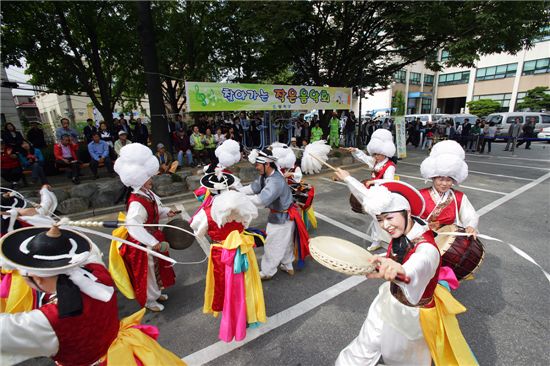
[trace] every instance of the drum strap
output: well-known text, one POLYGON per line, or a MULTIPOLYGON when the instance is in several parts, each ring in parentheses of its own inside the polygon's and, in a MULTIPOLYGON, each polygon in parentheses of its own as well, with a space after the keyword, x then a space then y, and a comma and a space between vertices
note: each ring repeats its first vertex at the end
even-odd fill
POLYGON ((450 190, 451 194, 454 201, 455 211, 455 224, 458 226, 462 227, 462 224, 459 217, 458 207, 458 203, 454 192, 451 188, 450 190))

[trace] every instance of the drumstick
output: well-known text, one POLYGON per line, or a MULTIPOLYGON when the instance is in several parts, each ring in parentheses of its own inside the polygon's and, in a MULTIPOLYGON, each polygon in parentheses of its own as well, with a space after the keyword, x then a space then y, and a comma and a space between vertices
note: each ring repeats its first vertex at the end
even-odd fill
POLYGON ((309 152, 309 155, 324 165, 335 171, 338 169, 329 164, 324 161, 318 157, 316 155, 309 152))
MULTIPOLYGON (((397 274, 395 279, 399 281, 406 283, 404 284, 409 284, 410 282, 410 277, 409 277, 404 274, 397 274)), ((376 268, 377 273, 379 268, 381 266, 377 265, 376 268)), ((378 260, 377 262, 379 262, 378 260)))

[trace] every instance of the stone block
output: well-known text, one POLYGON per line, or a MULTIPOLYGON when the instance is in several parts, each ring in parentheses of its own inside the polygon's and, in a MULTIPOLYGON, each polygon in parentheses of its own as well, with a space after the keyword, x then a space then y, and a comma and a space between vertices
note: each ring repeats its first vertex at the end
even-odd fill
POLYGON ((156 191, 162 186, 170 185, 172 182, 171 176, 167 174, 162 174, 164 175, 157 175, 152 177, 153 181, 153 190, 156 191))
POLYGON ((55 188, 51 190, 55 195, 59 203, 69 198, 70 198, 70 193, 67 191, 63 189, 55 189, 55 188))
POLYGON ((184 182, 176 182, 169 185, 165 185, 160 187, 159 188, 155 193, 159 195, 160 197, 164 197, 171 196, 183 193, 188 190, 187 189, 187 184, 184 182))
POLYGON ((98 185, 95 183, 86 183, 84 184, 76 185, 72 187, 71 192, 71 197, 74 198, 80 197, 81 198, 86 198, 88 199, 94 195, 98 190, 98 185))
POLYGON ((247 167, 241 167, 239 172, 238 175, 241 181, 244 182, 249 182, 255 180, 258 175, 258 173, 254 166, 249 166, 247 167))
POLYGON ((189 191, 193 191, 198 188, 200 187, 200 180, 202 176, 192 175, 194 176, 188 176, 186 179, 187 187, 189 191))
POLYGON ((74 213, 80 213, 84 211, 88 210, 89 202, 88 198, 76 197, 72 197, 74 198, 69 198, 60 203, 57 208, 57 211, 64 215, 68 215, 74 213))

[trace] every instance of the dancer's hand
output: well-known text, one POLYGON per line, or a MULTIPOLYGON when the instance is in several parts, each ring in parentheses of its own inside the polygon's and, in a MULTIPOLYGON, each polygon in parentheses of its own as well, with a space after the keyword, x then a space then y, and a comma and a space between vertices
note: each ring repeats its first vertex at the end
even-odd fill
POLYGON ((429 222, 428 225, 430 229, 431 230, 435 231, 439 229, 441 226, 439 222, 440 221, 432 221, 434 222, 429 222))
POLYGON ((474 228, 470 226, 469 226, 465 228, 466 233, 470 235, 468 236, 473 236, 475 240, 476 238, 477 240, 477 230, 474 228))
POLYGON ((172 210, 170 210, 167 214, 168 217, 173 217, 177 215, 178 213, 178 211, 172 210))
POLYGON ((364 184, 367 188, 371 188, 369 187, 374 184, 374 181, 370 180, 368 182, 367 180, 364 184))
POLYGON ((337 178, 342 181, 346 178, 350 176, 350 173, 347 171, 340 168, 337 168, 337 169, 335 172, 337 178))
POLYGON ((367 274, 367 278, 379 278, 384 279, 388 281, 394 281, 398 274, 406 275, 402 265, 393 260, 389 258, 375 256, 368 259, 370 263, 377 265, 377 272, 367 274))

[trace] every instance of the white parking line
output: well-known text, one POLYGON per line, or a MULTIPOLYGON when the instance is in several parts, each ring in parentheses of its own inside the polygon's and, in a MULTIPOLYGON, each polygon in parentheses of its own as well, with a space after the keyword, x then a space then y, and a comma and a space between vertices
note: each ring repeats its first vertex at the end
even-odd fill
MULTIPOLYGON (((191 366, 200 365, 211 361, 241 347, 259 337, 297 318, 330 300, 342 293, 358 285, 366 280, 364 277, 350 277, 306 299, 301 302, 278 313, 268 318, 268 322, 258 328, 247 331, 247 336, 243 341, 239 342, 226 343, 221 341, 215 343, 181 359, 191 366)), ((531 188, 539 184, 550 177, 550 172, 543 176, 510 193, 503 197, 477 211, 480 216, 486 214, 531 188)), ((326 216, 317 211, 316 216, 321 219, 361 238, 367 238, 366 234, 326 216)), ((511 244, 507 244, 513 251, 540 268, 550 282, 550 275, 527 254, 511 244)))
POLYGON ((508 164, 489 162, 476 161, 470 160, 465 160, 469 163, 485 164, 489 165, 493 165, 511 167, 540 170, 550 171, 550 168, 538 167, 523 165, 518 165, 508 164))
MULTIPOLYGON (((469 169, 469 173, 473 173, 491 176, 506 178, 522 180, 531 181, 535 180, 533 179, 515 176, 513 176, 498 174, 484 172, 472 170, 469 169)), ((402 164, 415 166, 420 167, 420 164, 407 162, 400 161, 398 164, 402 164)), ((399 173, 396 174, 399 175, 399 173)))
POLYGON ((510 160, 508 159, 519 160, 523 160, 539 162, 549 162, 550 164, 550 160, 540 159, 525 158, 513 157, 500 156, 488 155, 467 154, 466 154, 468 156, 485 159, 495 159, 493 158, 501 159, 505 159, 510 160))

